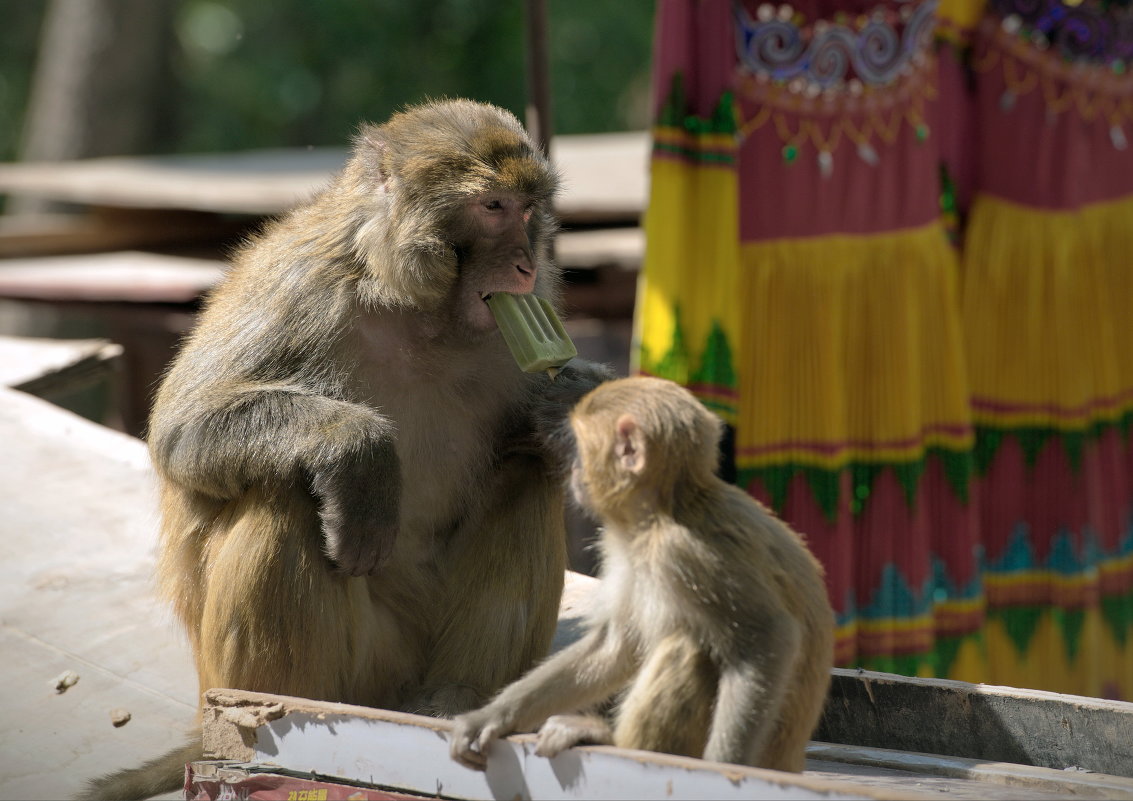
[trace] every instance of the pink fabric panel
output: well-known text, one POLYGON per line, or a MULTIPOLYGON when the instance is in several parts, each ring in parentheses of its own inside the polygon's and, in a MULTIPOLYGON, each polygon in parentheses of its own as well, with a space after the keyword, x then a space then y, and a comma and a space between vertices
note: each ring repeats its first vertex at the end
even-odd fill
MULTIPOLYGON (((932 575, 930 544, 930 525, 925 504, 916 502, 910 505, 904 489, 891 469, 883 469, 875 479, 868 500, 859 516, 854 521, 855 537, 860 546, 856 568, 855 586, 863 591, 884 589, 885 569, 891 566, 895 568, 916 600, 920 601, 926 582, 932 575)), ((875 598, 858 596, 859 608, 875 603, 875 598)))
MULTIPOLYGON (((741 145, 738 169, 741 192, 741 238, 745 241, 817 236, 828 234, 874 234, 926 225, 939 216, 937 180, 938 144, 932 132, 924 143, 918 140, 912 127, 903 122, 893 145, 886 145, 876 138, 871 142, 879 157, 877 165, 870 165, 858 155, 855 145, 843 136, 833 152, 833 168, 829 177, 822 177, 815 148, 808 143, 800 146, 798 159, 789 164, 783 159, 783 142, 772 123, 755 130, 741 145)), ((788 125, 792 131, 799 129, 797 120, 788 125)), ((745 109, 745 116, 754 116, 755 109, 745 109)))
POLYGON ((654 112, 662 107, 669 92, 674 74, 681 72, 691 113, 704 117, 711 116, 722 93, 732 85, 734 60, 731 2, 689 2, 685 0, 660 0, 657 9, 654 54, 654 112))
MULTIPOLYGON (((1133 125, 1126 123, 1124 133, 1130 143, 1123 151, 1115 147, 1110 137, 1110 122, 1099 113, 1089 122, 1074 108, 1048 117, 1046 102, 1040 89, 1017 95, 1010 110, 1005 111, 1000 104, 1007 87, 1002 67, 997 65, 979 76, 977 99, 979 119, 979 158, 980 190, 1016 203, 1051 210, 1072 210, 1088 204, 1115 200, 1133 194, 1133 125)), ((979 49, 990 46, 986 39, 979 49)), ((1086 87, 1078 87, 1071 91, 1082 91, 1086 87)))

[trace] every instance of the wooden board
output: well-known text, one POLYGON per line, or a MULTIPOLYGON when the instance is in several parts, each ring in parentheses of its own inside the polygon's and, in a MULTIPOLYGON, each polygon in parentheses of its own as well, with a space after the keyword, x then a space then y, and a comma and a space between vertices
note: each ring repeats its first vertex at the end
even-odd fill
POLYGON ((588 746, 571 749, 550 760, 534 755, 534 735, 515 735, 493 743, 486 773, 474 772, 452 761, 447 751, 450 722, 396 712, 263 694, 218 689, 207 692, 204 722, 205 750, 214 758, 234 761, 248 770, 282 773, 424 794, 473 799, 744 798, 929 798, 984 799, 1133 798, 1133 779, 1095 774, 812 742, 805 774, 799 775, 613 747, 588 746))
POLYGON ((923 796, 884 789, 876 792, 811 777, 610 747, 573 748, 551 760, 535 756, 533 735, 516 735, 494 743, 487 772, 471 771, 450 759, 447 740, 451 722, 396 712, 228 690, 206 692, 204 731, 206 752, 225 758, 424 794, 473 799, 648 799, 652 798, 769 799, 918 798, 923 796))

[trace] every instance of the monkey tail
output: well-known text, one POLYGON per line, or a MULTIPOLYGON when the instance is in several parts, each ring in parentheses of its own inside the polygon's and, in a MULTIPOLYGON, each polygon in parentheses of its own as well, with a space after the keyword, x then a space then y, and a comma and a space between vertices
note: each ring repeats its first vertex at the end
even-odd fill
POLYGON ((81 797, 93 801, 134 801, 177 790, 183 786, 186 764, 203 758, 203 747, 200 731, 193 734, 189 742, 147 762, 140 767, 124 769, 89 781, 81 797))

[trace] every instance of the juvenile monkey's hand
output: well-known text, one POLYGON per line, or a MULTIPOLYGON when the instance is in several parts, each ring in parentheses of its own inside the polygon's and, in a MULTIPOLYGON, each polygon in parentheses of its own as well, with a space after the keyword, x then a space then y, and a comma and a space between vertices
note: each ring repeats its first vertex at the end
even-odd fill
POLYGON ((538 732, 536 754, 548 758, 554 757, 564 750, 578 744, 613 744, 613 736, 608 724, 598 715, 555 715, 548 718, 538 732))
POLYGON ((389 558, 399 530, 400 468, 396 451, 391 439, 371 443, 358 458, 315 473, 312 479, 311 488, 318 504, 326 554, 340 573, 352 576, 374 575, 389 558))
POLYGON ((454 760, 471 769, 482 771, 486 770, 487 757, 492 741, 513 732, 513 726, 500 714, 489 705, 478 710, 455 717, 450 737, 450 755, 454 760))

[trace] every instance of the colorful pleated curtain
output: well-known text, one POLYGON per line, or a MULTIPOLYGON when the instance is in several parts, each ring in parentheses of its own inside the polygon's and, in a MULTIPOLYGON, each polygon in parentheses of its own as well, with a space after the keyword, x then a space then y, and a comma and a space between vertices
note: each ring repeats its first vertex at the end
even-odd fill
POLYGON ((1128 699, 1133 697, 1133 368, 1133 167, 1133 90, 1129 9, 1083 0, 998 0, 991 6, 918 0, 881 4, 809 0, 789 6, 737 0, 659 0, 654 51, 654 122, 646 253, 635 319, 635 370, 685 384, 730 425, 729 459, 738 483, 801 531, 823 564, 838 623, 836 661, 842 665, 1128 699))

